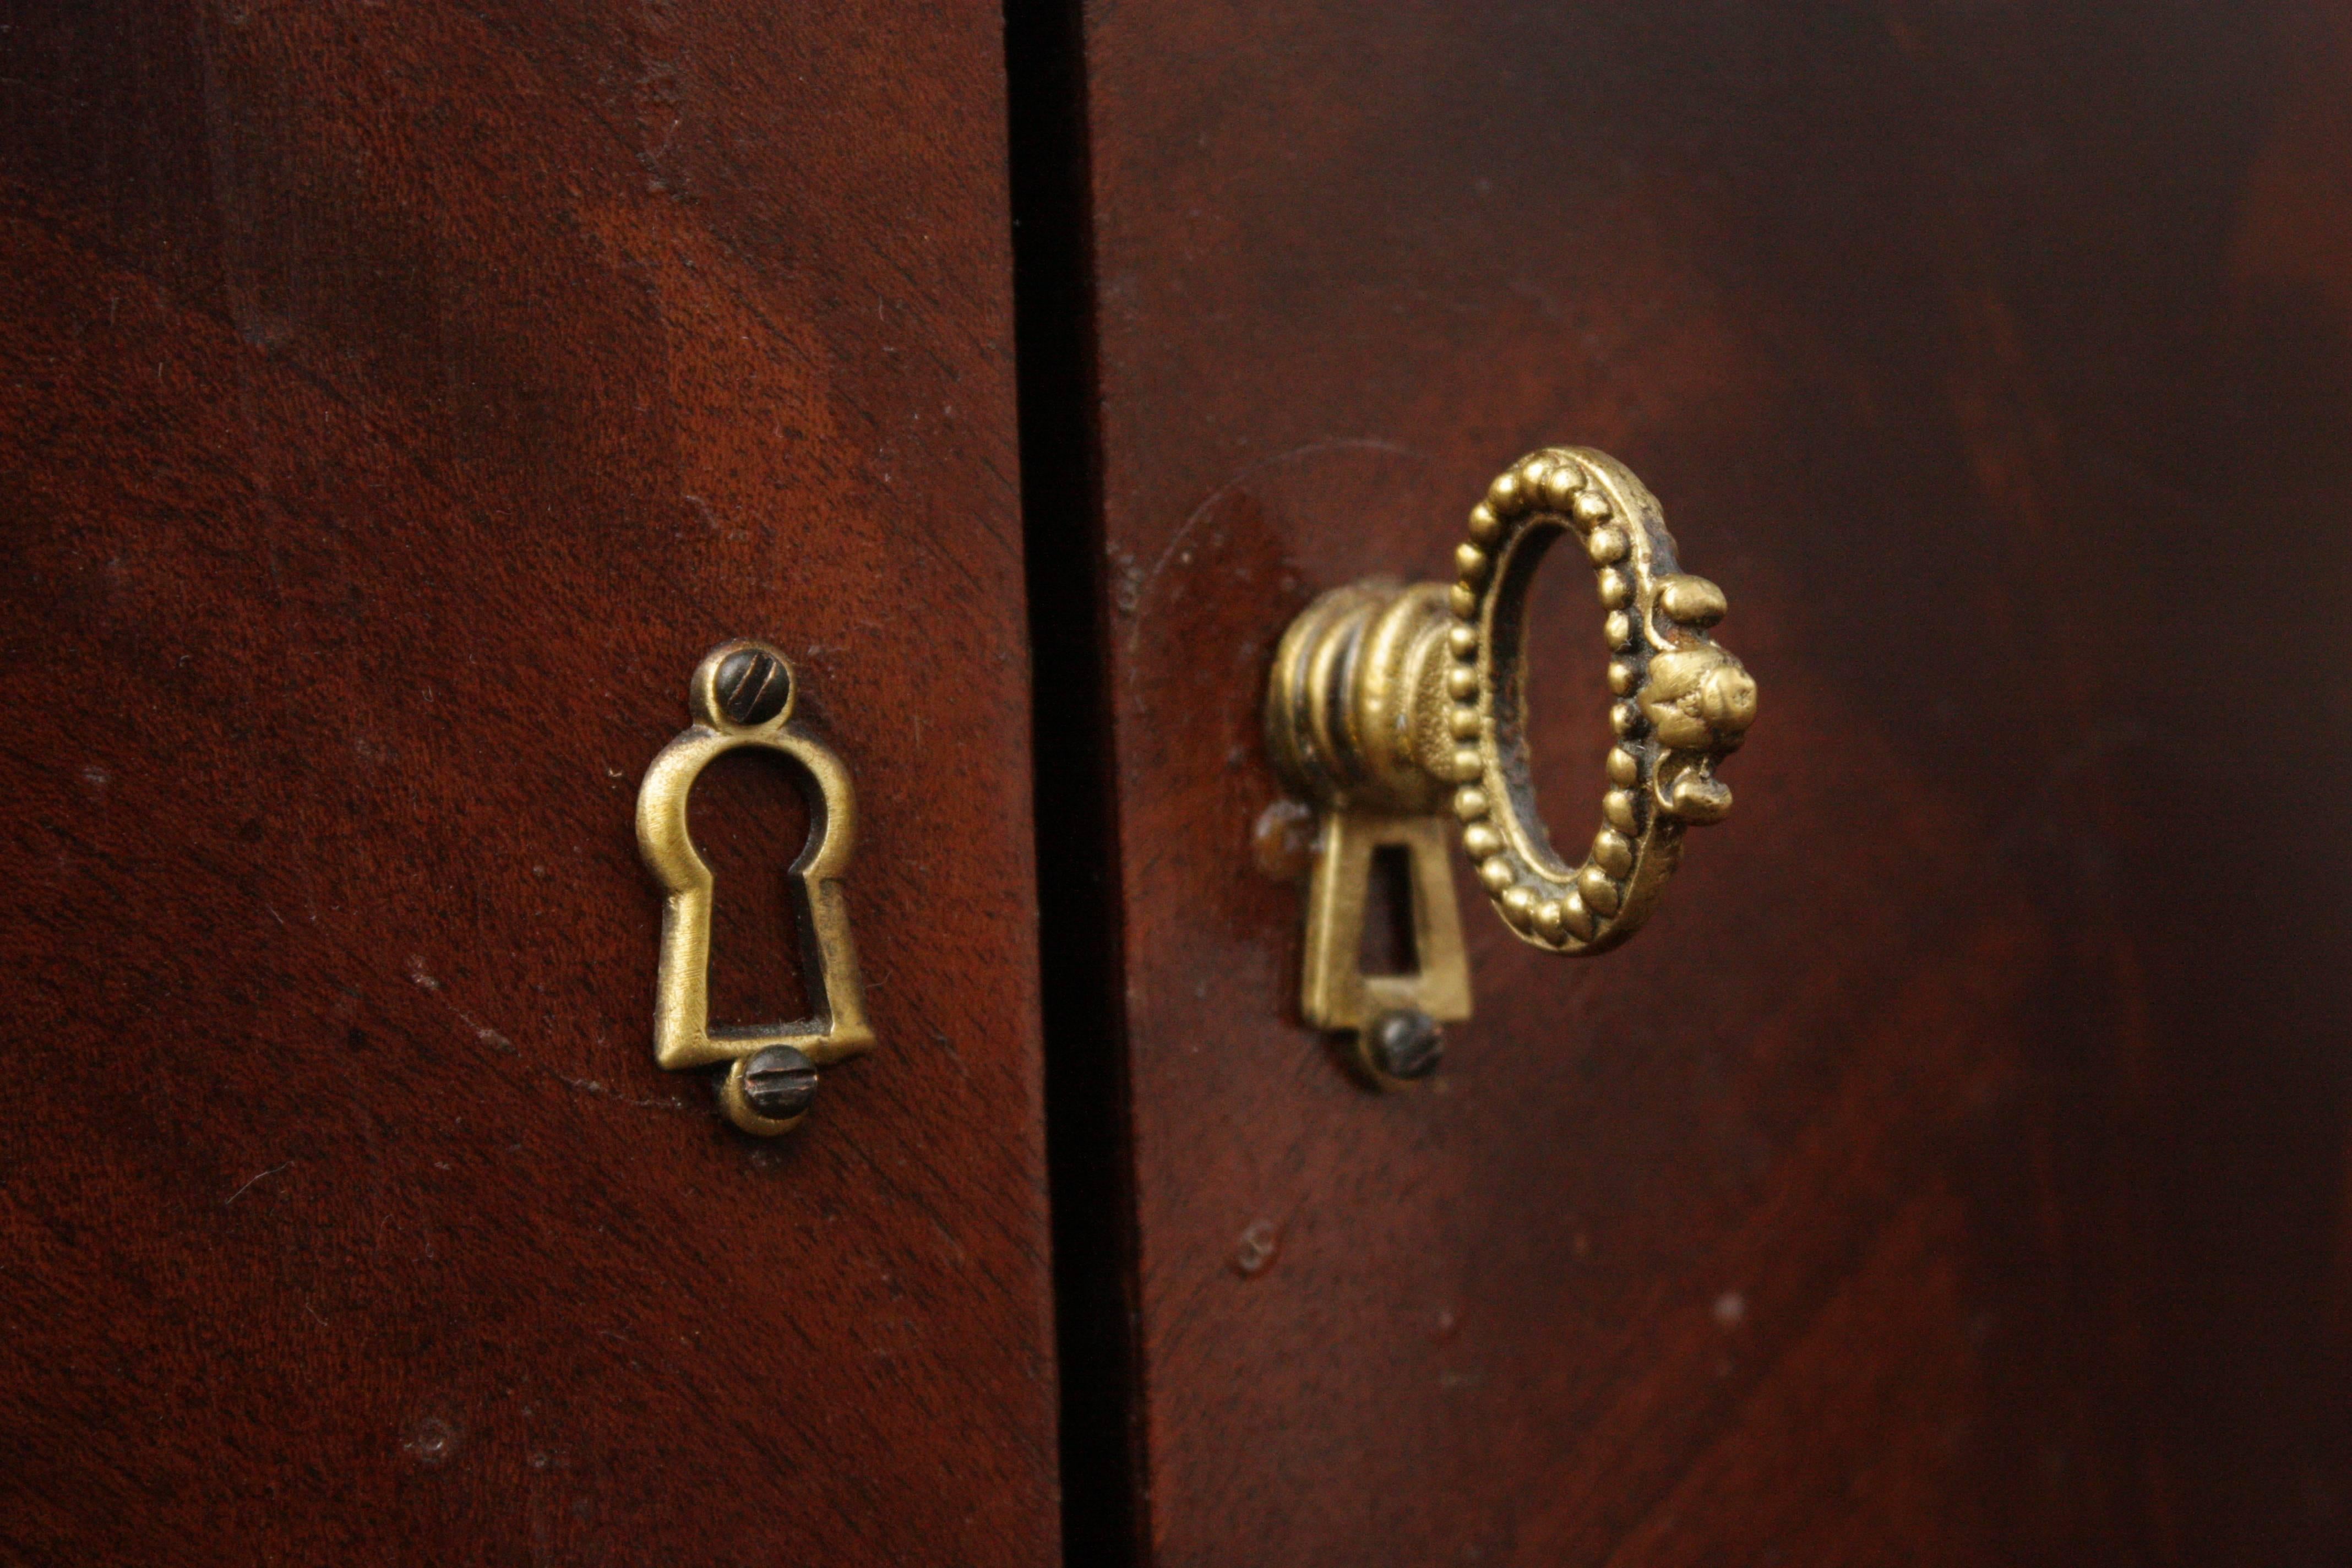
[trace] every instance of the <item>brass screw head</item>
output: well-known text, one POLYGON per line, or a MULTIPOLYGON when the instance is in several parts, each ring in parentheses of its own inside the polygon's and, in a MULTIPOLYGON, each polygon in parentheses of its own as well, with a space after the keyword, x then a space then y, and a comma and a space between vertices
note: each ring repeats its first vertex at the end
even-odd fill
POLYGON ((1436 1070, 1443 1057, 1443 1029, 1433 1017, 1414 1008, 1386 1011, 1373 1019, 1362 1037, 1368 1063, 1384 1077, 1409 1081, 1426 1078, 1436 1070))
POLYGON ((741 1082, 743 1099, 759 1116, 773 1121, 791 1121, 807 1111, 820 1083, 817 1068, 802 1051, 788 1046, 775 1046, 758 1052, 747 1062, 741 1082))

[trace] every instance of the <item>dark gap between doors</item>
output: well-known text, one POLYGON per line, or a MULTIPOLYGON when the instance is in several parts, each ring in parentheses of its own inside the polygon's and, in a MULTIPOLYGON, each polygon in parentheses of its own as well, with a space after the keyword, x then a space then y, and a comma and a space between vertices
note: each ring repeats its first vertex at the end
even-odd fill
POLYGON ((1033 743, 1049 1182, 1052 1211, 1065 1562, 1086 1568, 1122 1568, 1144 1561, 1139 1405, 1134 1338, 1133 1210, 1121 988, 1121 915, 1101 559, 1083 28, 1076 0, 1007 0, 1006 30, 1020 454, 1033 688, 1033 743))

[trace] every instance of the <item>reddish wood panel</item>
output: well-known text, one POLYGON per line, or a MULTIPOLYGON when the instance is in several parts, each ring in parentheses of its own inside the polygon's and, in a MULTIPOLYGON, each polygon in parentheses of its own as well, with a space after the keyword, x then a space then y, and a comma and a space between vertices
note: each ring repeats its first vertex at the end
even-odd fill
MULTIPOLYGON (((1166 1564, 2336 1563, 2352 1554, 2344 879, 2352 456, 2351 39, 2335 8, 1494 5, 1202 3, 1092 6, 1087 36, 1104 521, 1139 1247, 1145 1510, 1152 1560, 1166 1564), (1250 827, 1276 796, 1256 716, 1274 638, 1316 592, 1373 572, 1443 573, 1466 509, 1502 464, 1552 441, 1595 444, 1628 461, 1663 497, 1688 566, 1729 589, 1726 637, 1763 685, 1731 823, 1697 837, 1659 917, 1627 950, 1578 965, 1516 943, 1464 879, 1480 1009, 1426 1093, 1370 1095, 1295 1018, 1300 890, 1255 868, 1250 827)), ((1563 574, 1536 679, 1548 811, 1572 843, 1598 812, 1599 612, 1563 574)))
MULTIPOLYGON (((1050 1353, 999 34, 994 17, 882 0, 816 11, 739 4, 373 6, 226 1, 36 7, 6 30, 0 111, 0 551, 10 1092, 0 1137, 0 1557, 26 1562, 1045 1563, 1056 1557, 1050 1353), (864 820, 848 896, 882 1048, 835 1076, 803 1136, 759 1144, 724 1128, 705 1083, 654 1068, 649 1026, 659 903, 635 854, 632 805, 641 769, 686 719, 684 681, 705 647, 742 634, 772 637, 801 663, 803 716, 850 763, 864 820)), ((736 1016, 795 995, 772 889, 806 819, 752 770, 730 770, 695 806, 722 865, 719 1000, 736 1016)))

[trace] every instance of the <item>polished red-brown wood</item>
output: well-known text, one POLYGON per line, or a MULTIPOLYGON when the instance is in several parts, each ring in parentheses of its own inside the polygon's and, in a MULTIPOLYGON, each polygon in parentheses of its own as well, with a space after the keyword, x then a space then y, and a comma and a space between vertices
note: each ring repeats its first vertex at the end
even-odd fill
MULTIPOLYGON (((992 15, 881 0, 818 9, 740 4, 320 5, 228 1, 18 7, 0 41, 0 611, 8 1097, 0 1115, 0 1558, 28 1563, 1046 1563, 1055 1560, 1053 1424, 999 26, 992 15), (848 761, 863 819, 847 894, 881 1048, 835 1074, 795 1139, 755 1143, 723 1126, 703 1080, 656 1070, 649 1034, 659 903, 634 850, 637 776, 686 717, 685 680, 705 648, 735 634, 769 637, 800 663, 803 718, 848 761)), ((721 871, 720 1010, 742 1019, 797 997, 779 889, 803 817, 780 781, 730 765, 695 805, 721 871)))
MULTIPOLYGON (((2352 32, 2334 7, 1632 6, 1169 3, 1087 8, 1095 389, 1137 1247, 1141 1521, 1156 1563, 2324 1563, 2352 1556, 2344 905, 2352 465, 2352 32), (1623 952, 1572 964, 1512 941, 1465 877, 1479 1009, 1425 1090, 1373 1096, 1295 1017, 1301 889, 1257 868, 1251 826, 1282 793, 1263 755, 1257 707, 1275 637, 1316 592, 1376 572, 1440 576, 1468 506, 1506 462, 1559 440, 1609 449, 1662 495, 1688 566, 1729 589, 1725 636, 1763 686, 1730 823, 1698 836, 1658 918, 1623 952)), ((1562 568, 1534 678, 1547 814, 1571 843, 1597 813, 1601 640, 1583 574, 1562 568)))

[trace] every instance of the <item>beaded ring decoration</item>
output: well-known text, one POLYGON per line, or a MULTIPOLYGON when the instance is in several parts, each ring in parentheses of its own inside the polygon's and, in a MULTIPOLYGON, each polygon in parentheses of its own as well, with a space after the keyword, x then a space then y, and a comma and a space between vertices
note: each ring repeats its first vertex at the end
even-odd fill
POLYGON ((1470 515, 1468 539, 1455 552, 1445 689, 1453 751, 1448 773, 1465 847, 1503 919, 1528 942, 1570 954, 1600 952, 1628 939, 1646 919, 1677 861, 1684 827, 1723 820, 1732 794, 1715 773, 1716 763, 1739 746, 1757 712, 1757 685, 1738 659, 1713 642, 1706 630, 1727 613, 1725 594, 1708 580, 1681 573, 1658 501, 1624 466, 1591 448, 1548 448, 1525 458, 1500 475, 1470 515), (1581 863, 1571 869, 1553 848, 1537 814, 1528 752, 1524 655, 1528 587, 1548 549, 1563 536, 1576 539, 1591 563, 1602 611, 1615 742, 1608 754, 1601 824, 1581 863))

